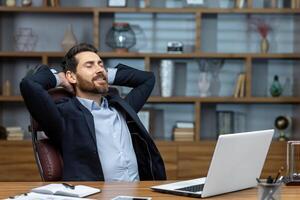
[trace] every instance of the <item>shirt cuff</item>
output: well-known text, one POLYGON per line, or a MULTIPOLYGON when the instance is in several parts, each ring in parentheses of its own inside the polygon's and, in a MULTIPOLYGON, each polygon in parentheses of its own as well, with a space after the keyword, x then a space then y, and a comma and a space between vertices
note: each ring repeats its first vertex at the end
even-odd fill
POLYGON ((54 69, 50 69, 50 70, 55 77, 56 81, 56 88, 59 84, 60 86, 61 81, 59 77, 58 76, 57 71, 54 69))
POLYGON ((108 73, 108 84, 113 84, 114 82, 117 70, 117 68, 109 68, 107 69, 108 71, 107 75, 108 73))

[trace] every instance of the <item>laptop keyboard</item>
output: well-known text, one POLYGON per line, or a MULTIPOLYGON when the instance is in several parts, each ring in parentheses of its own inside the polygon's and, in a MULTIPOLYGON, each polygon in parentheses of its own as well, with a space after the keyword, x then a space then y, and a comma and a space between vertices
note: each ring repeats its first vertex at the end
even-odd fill
POLYGON ((194 192, 198 192, 203 190, 204 184, 198 184, 200 185, 195 185, 182 188, 176 189, 177 190, 185 191, 194 192))

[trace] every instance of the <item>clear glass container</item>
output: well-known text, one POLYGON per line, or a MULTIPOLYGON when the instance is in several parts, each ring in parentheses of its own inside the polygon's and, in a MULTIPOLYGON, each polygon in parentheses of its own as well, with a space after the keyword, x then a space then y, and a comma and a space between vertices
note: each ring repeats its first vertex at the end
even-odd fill
POLYGON ((294 183, 296 183, 300 184, 300 141, 288 141, 287 146, 287 175, 289 179, 289 182, 294 183))
POLYGON ((258 184, 258 200, 280 200, 281 198, 281 190, 282 184, 280 183, 270 183, 262 182, 258 184))
POLYGON ((114 49, 118 52, 124 52, 128 51, 129 48, 133 47, 136 43, 136 39, 135 34, 130 25, 129 24, 124 22, 125 23, 117 22, 119 23, 114 23, 110 30, 108 32, 106 36, 106 44, 110 47, 114 49))

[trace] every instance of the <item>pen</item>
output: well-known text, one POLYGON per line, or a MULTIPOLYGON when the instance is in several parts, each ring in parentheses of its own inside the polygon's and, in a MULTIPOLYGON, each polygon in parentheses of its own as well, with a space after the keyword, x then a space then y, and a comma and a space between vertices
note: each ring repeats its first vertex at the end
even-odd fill
POLYGON ((283 165, 279 170, 275 179, 273 183, 276 183, 280 175, 284 168, 283 165))
POLYGON ((256 178, 257 182, 260 183, 261 183, 260 179, 258 178, 256 178))
POLYGON ((75 189, 75 186, 67 183, 63 183, 61 184, 67 188, 74 189, 75 189))

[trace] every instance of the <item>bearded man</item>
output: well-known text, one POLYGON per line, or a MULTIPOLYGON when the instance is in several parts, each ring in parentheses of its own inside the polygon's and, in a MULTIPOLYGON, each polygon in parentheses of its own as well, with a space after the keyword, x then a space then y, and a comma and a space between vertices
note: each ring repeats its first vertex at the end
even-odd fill
POLYGON ((128 181, 151 180, 162 180, 166 179, 165 167, 160 154, 153 141, 139 119, 137 114, 146 102, 155 84, 155 78, 152 72, 141 71, 119 63, 115 68, 106 68, 95 47, 89 44, 82 43, 73 47, 66 53, 61 66, 52 68, 45 65, 39 65, 33 74, 28 75, 20 82, 20 89, 26 105, 30 113, 61 152, 63 161, 63 180, 74 181, 128 181), (66 97, 55 102, 46 91, 57 86, 63 87, 75 95, 71 97, 66 97), (120 97, 108 84, 133 88, 125 98, 120 97))

